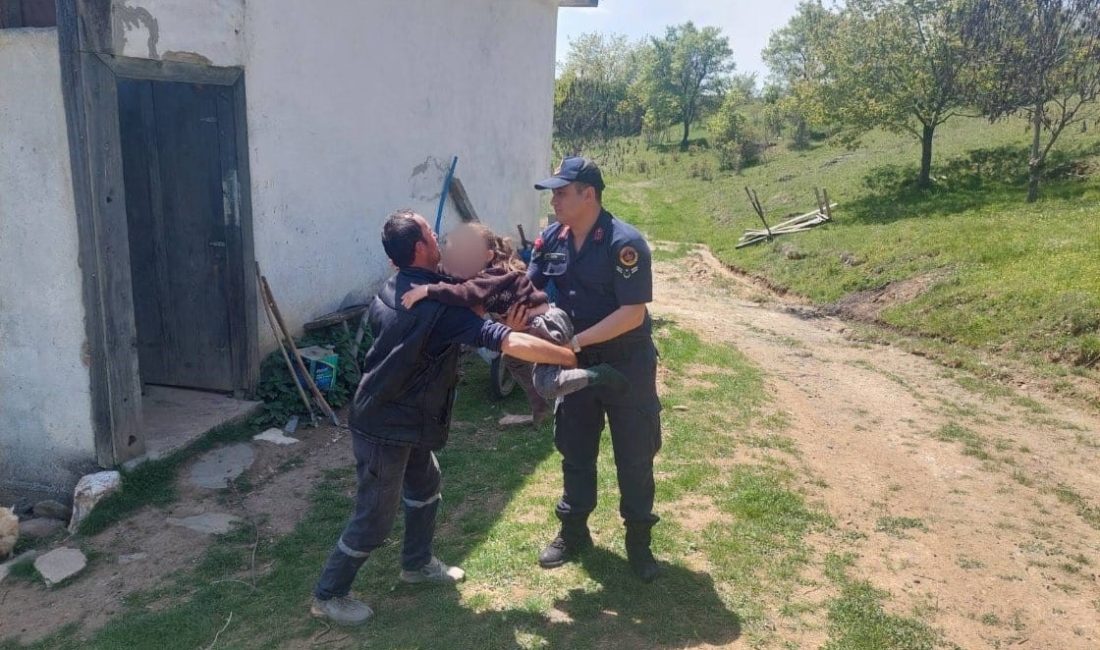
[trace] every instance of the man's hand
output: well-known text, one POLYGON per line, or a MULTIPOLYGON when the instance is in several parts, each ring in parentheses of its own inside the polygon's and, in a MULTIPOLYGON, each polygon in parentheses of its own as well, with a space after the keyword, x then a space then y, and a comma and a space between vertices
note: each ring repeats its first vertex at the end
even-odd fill
POLYGON ((428 285, 420 285, 414 287, 405 293, 402 298, 402 303, 406 309, 410 309, 418 302, 426 298, 428 294, 428 285))
POLYGON ((502 322, 510 329, 517 332, 525 332, 528 328, 528 317, 529 309, 521 303, 517 303, 510 308, 504 317, 502 322))

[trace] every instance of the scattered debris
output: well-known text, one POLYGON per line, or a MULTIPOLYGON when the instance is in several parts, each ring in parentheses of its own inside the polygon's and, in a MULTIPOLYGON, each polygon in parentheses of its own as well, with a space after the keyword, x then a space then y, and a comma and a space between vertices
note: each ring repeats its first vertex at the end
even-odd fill
POLYGON ((121 487, 121 474, 116 471, 105 471, 87 475, 81 478, 77 484, 74 492, 73 511, 69 526, 69 532, 76 532, 80 524, 91 512, 96 505, 104 498, 118 491, 121 487))
POLYGON ((741 248, 765 241, 770 241, 776 236, 803 232, 832 220, 831 208, 837 205, 829 202, 829 198, 826 190, 814 190, 818 206, 817 210, 790 218, 774 226, 770 226, 767 221, 764 209, 755 191, 747 187, 745 189, 754 210, 764 225, 764 229, 750 229, 745 232, 735 248, 741 248))
POLYGON ((43 539, 51 536, 65 528, 65 523, 60 520, 49 518, 35 518, 23 521, 19 525, 19 533, 20 537, 34 540, 43 539))
POLYGON ((288 420, 286 424, 283 429, 287 434, 291 434, 295 432, 298 427, 300 419, 298 415, 292 415, 288 420))
POLYGON ((498 426, 514 426, 531 425, 534 421, 533 416, 529 414, 527 415, 506 414, 498 420, 498 426))
POLYGON ((166 520, 168 524, 183 527, 204 534, 225 534, 231 531, 235 523, 243 521, 241 518, 224 513, 206 513, 179 519, 170 517, 166 520))
POLYGON ((87 565, 87 560, 84 554, 78 549, 64 547, 56 549, 37 558, 34 562, 35 568, 45 581, 47 586, 53 586, 59 584, 81 572, 87 565))
POLYGON ((241 443, 218 448, 206 453, 192 466, 188 479, 191 484, 198 487, 210 489, 223 489, 252 465, 255 459, 255 453, 252 447, 247 444, 241 443))
POLYGON ((277 428, 270 428, 263 432, 254 436, 252 440, 269 442, 278 445, 291 445, 300 442, 299 439, 285 435, 283 431, 277 428))
POLYGON ((65 521, 69 521, 72 514, 71 508, 55 500, 44 500, 37 503, 33 506, 33 513, 35 517, 39 517, 57 519, 65 521))
POLYGON ((143 560, 147 558, 149 554, 142 552, 121 555, 117 558, 120 565, 124 565, 143 560))

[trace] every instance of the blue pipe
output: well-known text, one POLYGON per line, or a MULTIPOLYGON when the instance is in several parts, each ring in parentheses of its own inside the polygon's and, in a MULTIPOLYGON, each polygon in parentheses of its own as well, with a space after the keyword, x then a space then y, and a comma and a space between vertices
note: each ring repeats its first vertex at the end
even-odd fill
POLYGON ((438 207, 435 228, 436 235, 440 234, 441 225, 445 203, 448 197, 450 188, 458 160, 458 156, 454 156, 452 163, 446 176, 442 190, 438 207))

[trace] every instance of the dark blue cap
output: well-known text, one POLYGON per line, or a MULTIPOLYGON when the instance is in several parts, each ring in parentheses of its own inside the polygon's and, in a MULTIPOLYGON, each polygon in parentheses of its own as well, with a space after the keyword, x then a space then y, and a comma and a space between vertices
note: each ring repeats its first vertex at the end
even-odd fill
POLYGON ((535 189, 542 190, 550 190, 563 187, 573 182, 581 182, 592 186, 602 191, 605 186, 600 169, 592 159, 581 157, 569 157, 564 159, 555 171, 553 176, 535 184, 535 189))

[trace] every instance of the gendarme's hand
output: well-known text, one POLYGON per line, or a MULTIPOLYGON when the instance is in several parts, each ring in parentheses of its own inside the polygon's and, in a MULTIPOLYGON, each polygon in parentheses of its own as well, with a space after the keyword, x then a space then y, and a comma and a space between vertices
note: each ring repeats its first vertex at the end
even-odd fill
POLYGON ((502 322, 513 331, 520 332, 525 332, 528 328, 528 315, 529 311, 527 307, 521 303, 517 303, 506 313, 502 322))
POLYGON ((402 298, 402 304, 406 309, 410 309, 418 302, 426 298, 428 294, 428 289, 427 285, 420 285, 414 287, 405 293, 402 298))

